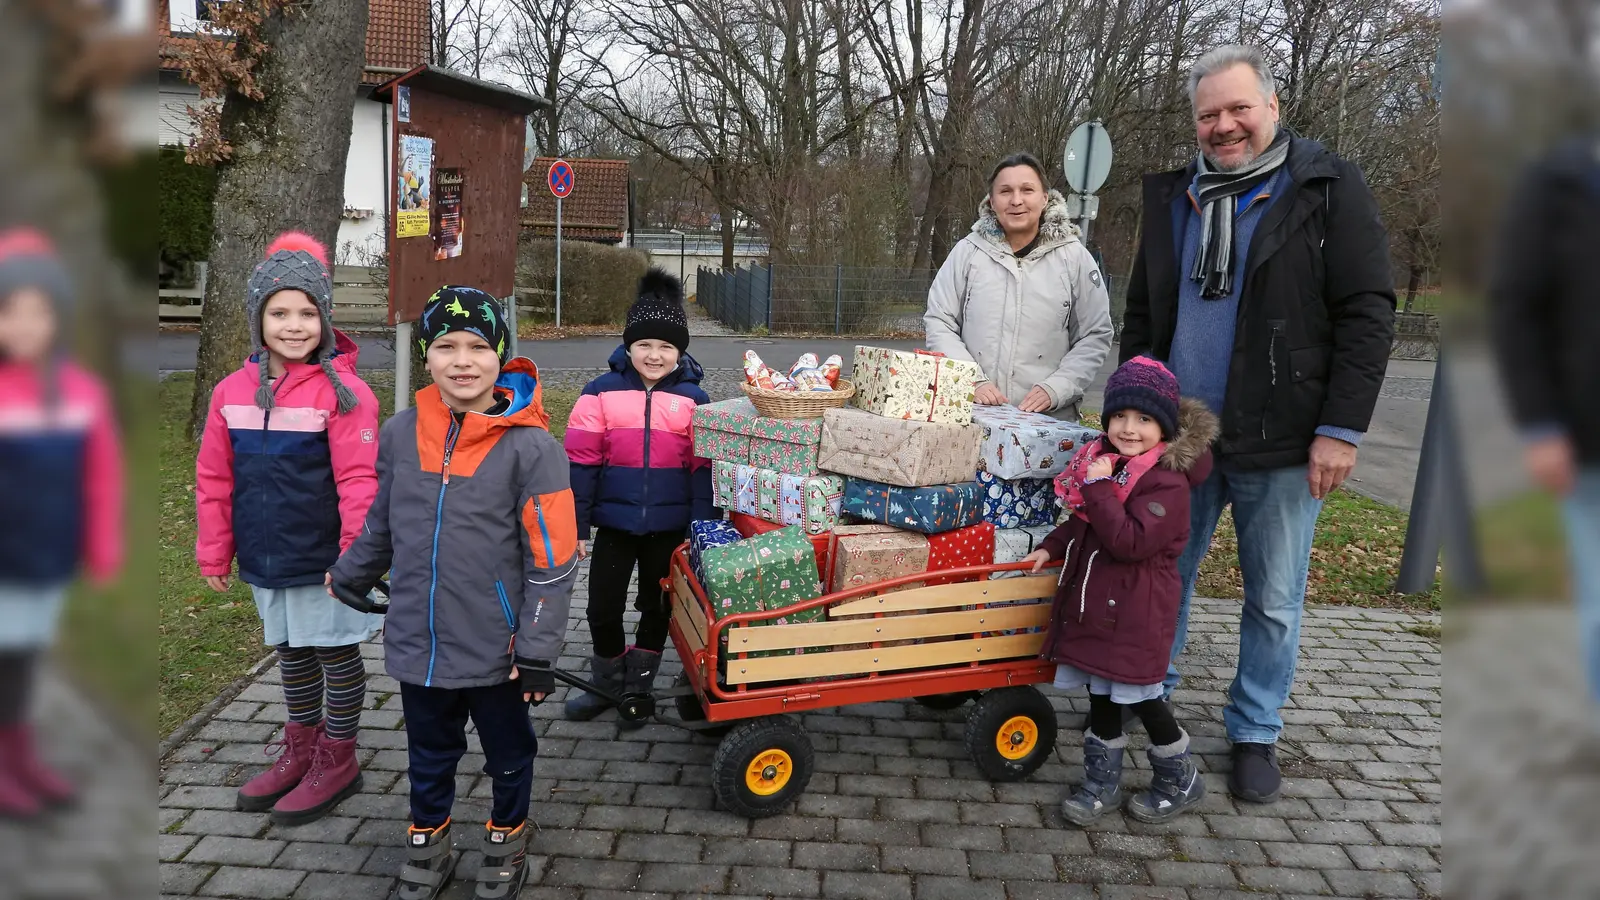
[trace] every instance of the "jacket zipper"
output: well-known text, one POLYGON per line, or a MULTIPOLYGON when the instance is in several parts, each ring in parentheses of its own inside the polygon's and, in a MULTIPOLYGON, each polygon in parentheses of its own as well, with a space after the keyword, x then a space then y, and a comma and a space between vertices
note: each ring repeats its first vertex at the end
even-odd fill
MULTIPOLYGON (((262 456, 268 455, 268 442, 270 434, 270 417, 272 411, 271 408, 264 410, 262 430, 262 456)), ((267 550, 262 561, 264 570, 263 575, 273 571, 270 542, 266 542, 267 550)), ((271 386, 271 395, 274 401, 274 407, 279 392, 287 378, 287 373, 277 379, 277 383, 271 386)), ((261 507, 266 508, 266 492, 263 484, 263 495, 261 507)))
POLYGON ((1282 332, 1282 327, 1280 323, 1274 322, 1271 326, 1271 335, 1269 341, 1269 366, 1270 376, 1269 395, 1263 411, 1261 430, 1261 437, 1264 442, 1267 438, 1267 428, 1268 414, 1271 410, 1277 382, 1276 345, 1282 332))
POLYGON ((438 553, 445 495, 449 480, 449 468, 454 446, 459 435, 458 426, 452 414, 447 436, 442 463, 441 482, 436 505, 436 518, 431 557, 431 578, 429 594, 429 618, 430 652, 428 668, 425 679, 425 686, 432 687, 432 678, 436 660, 437 644, 437 636, 435 624, 435 603, 438 580, 438 553))
POLYGON ((1080 603, 1079 618, 1078 620, 1081 624, 1085 612, 1086 602, 1086 593, 1092 572, 1092 566, 1094 561, 1098 554, 1099 549, 1092 552, 1086 565, 1086 570, 1082 586, 1080 590, 1080 603))
POLYGON ((644 412, 643 475, 643 488, 641 508, 641 527, 648 525, 649 499, 650 443, 651 437, 653 388, 645 388, 646 402, 644 412))
POLYGON ((509 629, 515 634, 517 627, 504 585, 502 580, 496 580, 495 585, 496 590, 501 607, 509 629))

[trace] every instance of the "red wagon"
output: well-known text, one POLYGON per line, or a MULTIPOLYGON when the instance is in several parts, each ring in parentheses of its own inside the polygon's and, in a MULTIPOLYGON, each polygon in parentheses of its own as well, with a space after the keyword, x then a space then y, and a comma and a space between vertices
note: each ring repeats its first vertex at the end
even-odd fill
POLYGON ((664 587, 672 598, 671 637, 685 670, 681 682, 671 693, 681 717, 707 731, 726 729, 713 758, 713 787, 725 809, 750 817, 776 815, 803 792, 813 771, 814 747, 793 713, 859 703, 912 698, 933 708, 954 708, 976 698, 965 722, 965 747, 976 765, 992 781, 1013 781, 1029 776, 1049 758, 1056 740, 1056 712, 1035 685, 1052 680, 1055 666, 1038 658, 1058 572, 990 580, 996 572, 1027 572, 1028 562, 977 566, 938 572, 939 580, 960 579, 959 583, 919 586, 929 575, 913 575, 826 595, 776 611, 741 613, 719 618, 687 562, 686 545, 675 552, 664 587), (824 621, 774 625, 772 619, 821 608, 824 621))

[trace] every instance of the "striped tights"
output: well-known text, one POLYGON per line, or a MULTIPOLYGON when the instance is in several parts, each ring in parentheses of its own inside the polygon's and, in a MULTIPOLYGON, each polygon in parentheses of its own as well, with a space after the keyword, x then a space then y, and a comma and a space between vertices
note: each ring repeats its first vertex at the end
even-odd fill
POLYGON ((331 740, 343 740, 356 736, 365 695, 366 675, 358 644, 336 647, 293 647, 283 644, 276 647, 290 721, 310 728, 324 719, 323 708, 326 696, 326 735, 331 740))

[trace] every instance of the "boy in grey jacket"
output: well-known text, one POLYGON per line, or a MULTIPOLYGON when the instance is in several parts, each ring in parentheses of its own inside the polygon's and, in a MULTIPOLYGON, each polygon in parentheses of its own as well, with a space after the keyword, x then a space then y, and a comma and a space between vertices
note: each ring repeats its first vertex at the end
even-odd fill
POLYGON ((333 567, 329 579, 361 589, 391 571, 391 602, 384 635, 386 671, 400 682, 408 746, 412 824, 407 835, 411 863, 403 869, 398 896, 404 900, 432 900, 451 878, 457 859, 449 835, 457 763, 467 748, 465 728, 469 716, 476 726, 493 786, 493 810, 484 836, 484 865, 477 875, 477 897, 515 897, 526 877, 527 820, 537 742, 528 717, 528 703, 541 701, 555 687, 552 666, 561 649, 578 562, 577 530, 567 456, 548 430, 536 368, 526 359, 503 360, 509 336, 494 298, 476 288, 446 287, 435 293, 417 324, 433 384, 417 392, 415 406, 392 417, 381 430, 377 468, 380 485, 363 533, 333 567))

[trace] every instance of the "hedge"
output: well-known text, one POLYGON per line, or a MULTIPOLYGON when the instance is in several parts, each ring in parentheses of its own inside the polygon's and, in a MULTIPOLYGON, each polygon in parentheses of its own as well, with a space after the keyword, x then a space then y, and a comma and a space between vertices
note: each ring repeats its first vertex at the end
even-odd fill
MULTIPOLYGON (((564 325, 620 325, 625 324, 626 312, 636 297, 638 281, 648 268, 648 256, 643 251, 583 241, 565 240, 562 246, 562 319, 564 325)), ((525 238, 519 240, 516 282, 518 289, 554 290, 555 270, 555 243, 551 239, 525 238)), ((538 316, 545 320, 554 316, 538 316)))
POLYGON ((218 175, 213 168, 191 165, 184 161, 184 150, 171 147, 162 147, 159 154, 159 240, 162 258, 170 262, 204 260, 209 256, 213 229, 213 207, 218 175))

